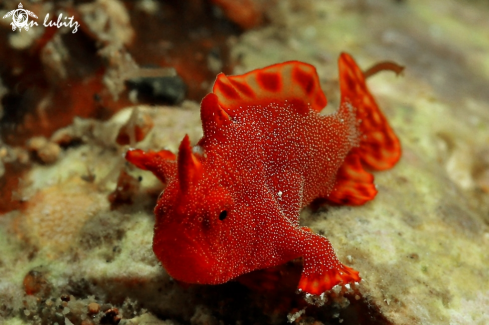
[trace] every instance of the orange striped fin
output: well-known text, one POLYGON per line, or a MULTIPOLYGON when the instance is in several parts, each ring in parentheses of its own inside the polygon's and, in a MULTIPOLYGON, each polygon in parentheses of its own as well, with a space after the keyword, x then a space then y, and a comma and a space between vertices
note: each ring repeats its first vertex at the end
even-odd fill
POLYGON ((376 195, 377 191, 373 182, 374 178, 373 175, 364 170, 361 163, 359 154, 355 151, 359 149, 355 149, 347 155, 343 164, 338 171, 335 185, 331 193, 326 197, 330 201, 338 204, 355 205, 361 205, 373 199, 376 195))
POLYGON ((220 106, 231 116, 250 105, 263 104, 263 101, 271 103, 288 100, 293 101, 299 100, 309 105, 313 111, 319 112, 328 104, 320 85, 316 70, 313 65, 297 61, 290 61, 284 63, 276 64, 241 75, 231 76, 227 76, 222 73, 219 74, 214 85, 213 92, 218 96, 220 106))
POLYGON ((372 169, 381 170, 390 168, 396 164, 401 155, 401 148, 399 140, 389 125, 386 119, 380 110, 374 98, 367 87, 363 73, 350 55, 342 53, 339 59, 339 63, 340 85, 342 98, 342 102, 350 102, 357 110, 357 117, 360 122, 359 129, 361 134, 360 145, 358 152, 363 163, 372 169))

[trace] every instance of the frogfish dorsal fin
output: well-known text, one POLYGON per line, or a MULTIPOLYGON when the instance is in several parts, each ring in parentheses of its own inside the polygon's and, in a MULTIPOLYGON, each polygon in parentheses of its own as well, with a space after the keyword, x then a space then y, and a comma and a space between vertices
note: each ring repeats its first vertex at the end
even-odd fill
POLYGON ((357 150, 363 163, 372 169, 383 170, 390 168, 396 164, 400 157, 401 153, 401 147, 398 139, 380 110, 374 98, 368 89, 365 80, 364 74, 350 55, 342 53, 339 59, 340 88, 341 90, 342 102, 349 101, 357 110, 357 117, 360 122, 359 127, 361 135, 360 142, 360 146, 357 150))
POLYGON ((203 128, 204 137, 203 140, 212 139, 224 140, 223 133, 224 129, 232 124, 230 117, 219 105, 219 101, 217 96, 213 93, 208 93, 204 98, 201 103, 201 117, 203 128))
POLYGON ((178 175, 180 188, 183 193, 187 193, 190 187, 198 182, 202 175, 202 164, 198 158, 192 153, 192 149, 190 145, 190 140, 187 134, 182 141, 179 147, 178 158, 178 175))
POLYGON ((213 93, 217 95, 220 105, 228 114, 232 116, 248 106, 253 105, 288 100, 295 101, 299 100, 304 103, 310 106, 313 111, 319 112, 326 106, 327 102, 326 98, 320 86, 319 80, 315 67, 309 64, 297 61, 291 61, 273 65, 260 69, 254 70, 243 75, 227 76, 222 73, 218 75, 213 88, 213 93))

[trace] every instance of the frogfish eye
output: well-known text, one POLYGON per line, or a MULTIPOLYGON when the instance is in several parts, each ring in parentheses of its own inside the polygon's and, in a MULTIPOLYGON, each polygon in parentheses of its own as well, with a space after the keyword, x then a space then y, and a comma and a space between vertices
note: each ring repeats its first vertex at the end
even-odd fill
POLYGON ((219 214, 219 220, 221 220, 221 221, 225 219, 227 216, 227 212, 228 211, 224 210, 219 214))

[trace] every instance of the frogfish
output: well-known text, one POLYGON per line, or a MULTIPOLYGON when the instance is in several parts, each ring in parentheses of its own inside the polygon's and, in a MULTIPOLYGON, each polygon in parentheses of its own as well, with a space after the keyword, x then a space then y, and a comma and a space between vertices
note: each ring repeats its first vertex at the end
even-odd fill
MULTIPOLYGON (((337 257, 328 239, 299 224, 300 210, 318 198, 334 204, 361 205, 373 199, 377 193, 370 170, 385 170, 395 165, 401 154, 400 143, 366 85, 366 75, 357 65, 350 55, 342 53, 339 58, 339 80, 342 100, 338 110, 330 115, 321 115, 321 111, 327 104, 316 70, 312 65, 297 61, 276 64, 240 75, 228 76, 221 73, 217 76, 212 92, 203 98, 200 111, 204 135, 193 147, 187 135, 180 143, 177 155, 167 150, 156 151, 128 150, 125 158, 140 169, 149 170, 166 185, 158 200, 154 211, 156 218, 154 230, 153 251, 171 277, 182 282, 202 284, 220 284, 252 271, 277 266, 297 258, 302 258, 303 268, 298 286, 299 290, 314 295, 320 295, 336 286, 356 283, 361 280, 359 272, 341 263, 337 257)), ((389 69, 378 65, 378 70, 389 69)))

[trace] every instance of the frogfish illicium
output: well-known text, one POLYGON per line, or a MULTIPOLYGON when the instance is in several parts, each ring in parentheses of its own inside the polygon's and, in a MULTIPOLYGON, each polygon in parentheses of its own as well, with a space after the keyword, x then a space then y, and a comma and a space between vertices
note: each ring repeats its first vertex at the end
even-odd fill
POLYGON ((153 172, 166 186, 155 207, 156 222, 154 230, 153 251, 172 278, 188 283, 213 284, 223 283, 249 272, 279 265, 302 256, 303 269, 298 288, 307 293, 318 295, 335 287, 360 281, 359 272, 342 264, 336 256, 328 239, 299 224, 299 211, 316 199, 323 199, 336 204, 361 205, 374 198, 377 193, 373 176, 363 168, 385 170, 396 164, 401 154, 400 143, 366 86, 365 76, 350 55, 343 53, 339 59, 341 102, 339 109, 331 115, 318 114, 328 104, 314 67, 306 63, 293 61, 277 64, 236 76, 218 75, 211 93, 201 101, 201 116, 204 136, 193 148, 187 135, 179 146, 178 155, 166 150, 145 152, 134 148, 127 152, 126 159, 139 168, 153 172))

